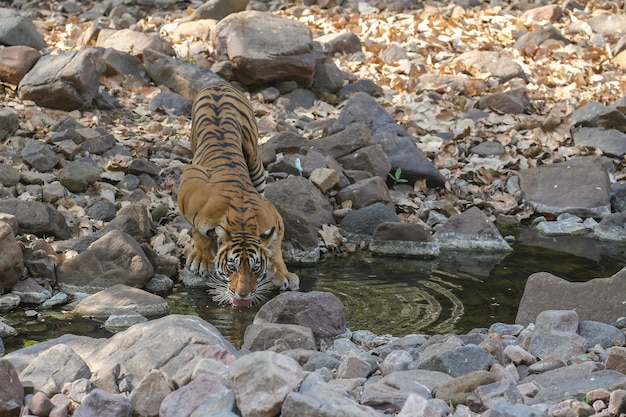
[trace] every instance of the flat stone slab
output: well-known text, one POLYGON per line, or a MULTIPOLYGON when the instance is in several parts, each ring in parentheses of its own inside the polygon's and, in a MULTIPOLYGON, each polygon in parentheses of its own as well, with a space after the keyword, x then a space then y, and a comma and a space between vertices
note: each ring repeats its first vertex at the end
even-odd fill
POLYGON ((77 304, 74 311, 80 314, 99 317, 104 317, 124 311, 133 311, 145 316, 156 316, 168 314, 169 308, 166 300, 159 296, 152 294, 140 289, 118 284, 89 296, 84 299, 77 304))

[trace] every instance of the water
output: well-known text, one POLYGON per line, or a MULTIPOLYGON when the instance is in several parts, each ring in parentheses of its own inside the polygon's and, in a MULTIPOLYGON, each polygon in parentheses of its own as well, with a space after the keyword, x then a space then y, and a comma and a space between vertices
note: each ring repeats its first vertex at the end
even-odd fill
MULTIPOLYGON (((528 276, 536 272, 545 271, 570 281, 584 281, 595 278, 611 276, 626 266, 626 246, 600 242, 591 238, 567 236, 555 238, 542 237, 531 231, 521 231, 511 253, 449 253, 430 261, 405 258, 375 257, 362 253, 325 256, 315 267, 291 267, 301 278, 301 291, 327 291, 336 295, 344 303, 347 325, 351 330, 368 329, 377 334, 389 334, 400 336, 411 333, 435 334, 448 332, 461 334, 475 328, 488 327, 495 322, 514 323, 519 303, 528 276)), ((3 340, 6 350, 11 351, 26 344, 57 337, 65 333, 80 334, 106 338, 112 334, 101 328, 101 323, 91 319, 78 317, 60 311, 40 312, 40 317, 27 318, 23 309, 4 315, 7 322, 20 332, 19 336, 3 340)), ((237 346, 241 345, 246 327, 251 323, 259 307, 237 308, 216 305, 204 290, 177 287, 176 292, 168 298, 172 313, 197 314, 214 325, 237 346)))

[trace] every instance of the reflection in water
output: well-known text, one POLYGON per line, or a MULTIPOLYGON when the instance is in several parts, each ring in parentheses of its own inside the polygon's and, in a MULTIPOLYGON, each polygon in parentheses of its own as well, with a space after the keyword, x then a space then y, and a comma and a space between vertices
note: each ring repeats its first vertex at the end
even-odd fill
MULTIPOLYGON (((527 278, 532 273, 545 271, 571 281, 584 281, 594 278, 612 276, 626 265, 626 248, 622 245, 608 244, 585 238, 567 239, 538 236, 526 232, 521 234, 511 253, 503 254, 471 252, 446 253, 434 260, 418 260, 407 258, 369 257, 362 253, 326 257, 315 267, 291 267, 301 278, 301 291, 327 291, 333 293, 344 303, 347 323, 351 330, 368 329, 377 334, 389 334, 400 336, 412 333, 465 333, 475 328, 487 327, 496 322, 513 323, 527 278)), ((168 300, 172 313, 197 314, 217 327, 221 333, 237 346, 241 345, 245 331, 260 307, 238 308, 216 305, 205 290, 180 288, 168 300)), ((101 328, 101 323, 88 319, 43 311, 44 324, 35 318, 26 318, 24 309, 3 315, 9 325, 15 326, 21 335, 3 340, 7 351, 19 348, 28 340, 39 341, 69 333, 108 338, 110 333, 101 328)))

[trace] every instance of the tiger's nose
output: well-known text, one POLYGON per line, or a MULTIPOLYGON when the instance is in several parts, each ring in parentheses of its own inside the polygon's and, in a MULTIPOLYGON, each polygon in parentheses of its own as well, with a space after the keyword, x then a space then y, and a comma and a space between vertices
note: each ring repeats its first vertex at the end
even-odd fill
POLYGON ((235 292, 236 299, 237 298, 243 299, 246 298, 250 295, 250 292, 235 292))

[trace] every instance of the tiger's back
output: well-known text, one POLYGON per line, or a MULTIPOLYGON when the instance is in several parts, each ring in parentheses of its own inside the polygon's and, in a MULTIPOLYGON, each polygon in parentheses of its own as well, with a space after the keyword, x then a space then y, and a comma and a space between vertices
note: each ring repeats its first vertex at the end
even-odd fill
POLYGON ((230 299, 233 304, 245 305, 263 298, 262 294, 271 284, 282 289, 298 289, 299 277, 287 270, 282 257, 281 246, 284 230, 282 218, 273 205, 261 195, 265 188, 265 173, 260 156, 257 125, 251 105, 244 95, 227 83, 218 83, 202 90, 198 95, 193 106, 191 141, 193 153, 192 163, 186 167, 181 178, 178 199, 180 211, 192 225, 194 247, 187 260, 187 267, 193 273, 210 276, 214 269, 214 299, 222 302, 230 299))

